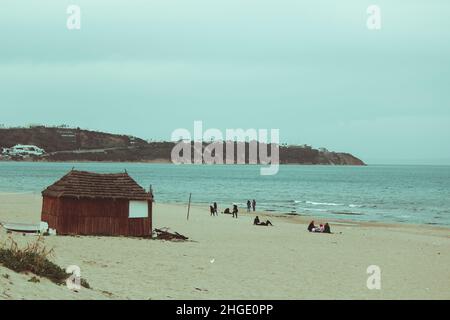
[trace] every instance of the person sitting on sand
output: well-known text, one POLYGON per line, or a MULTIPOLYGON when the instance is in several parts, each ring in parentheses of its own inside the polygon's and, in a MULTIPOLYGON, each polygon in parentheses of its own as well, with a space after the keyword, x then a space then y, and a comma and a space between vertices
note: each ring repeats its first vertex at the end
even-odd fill
POLYGON ((324 227, 323 233, 331 233, 331 231, 330 227, 328 223, 326 223, 324 227))
POLYGON ((227 208, 221 213, 226 214, 230 214, 230 210, 231 209, 227 208))
POLYGON ((307 230, 310 232, 314 232, 312 231, 316 228, 314 224, 314 220, 313 222, 312 220, 308 226, 307 230))
POLYGON ((254 220, 254 225, 263 226, 273 226, 273 224, 268 220, 265 221, 267 222, 260 222, 259 218, 257 215, 254 220))

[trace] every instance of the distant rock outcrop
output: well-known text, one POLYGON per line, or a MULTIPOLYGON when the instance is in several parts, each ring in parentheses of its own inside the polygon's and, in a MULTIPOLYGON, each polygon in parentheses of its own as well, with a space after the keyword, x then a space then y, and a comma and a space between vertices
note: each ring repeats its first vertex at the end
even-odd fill
MULTIPOLYGON (((44 149, 47 153, 41 156, 23 157, 12 159, 8 156, 3 156, 4 160, 62 161, 92 161, 167 162, 171 162, 171 152, 176 143, 172 142, 148 142, 137 137, 85 130, 78 128, 36 126, 28 128, 0 128, 0 148, 9 148, 18 144, 33 145, 44 149)), ((279 146, 280 163, 285 164, 360 165, 365 165, 363 161, 348 153, 331 152, 325 149, 315 149, 309 146, 284 146, 279 146)), ((244 143, 245 147, 245 159, 248 164, 249 143, 244 143)), ((270 145, 259 144, 259 148, 265 147, 270 150, 270 145)), ((235 141, 235 150, 238 145, 235 141)))

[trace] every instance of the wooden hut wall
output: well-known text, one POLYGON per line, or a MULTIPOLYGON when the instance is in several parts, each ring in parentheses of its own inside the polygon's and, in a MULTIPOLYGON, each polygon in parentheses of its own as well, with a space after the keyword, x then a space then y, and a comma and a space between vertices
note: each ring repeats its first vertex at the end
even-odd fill
POLYGON ((58 224, 57 217, 58 219, 57 214, 59 210, 59 199, 55 197, 51 197, 47 196, 43 198, 42 207, 41 220, 47 222, 49 226, 49 228, 56 229, 57 229, 57 222, 58 224))
MULTIPOLYGON (((43 220, 49 222, 49 227, 56 229, 59 234, 98 235, 114 235, 137 236, 150 235, 151 231, 151 216, 144 218, 129 218, 129 201, 122 199, 91 199, 59 198, 54 205, 53 200, 45 201, 43 212, 51 212, 49 215, 43 213, 43 220), (48 220, 44 220, 45 216, 48 220)), ((150 201, 149 213, 151 214, 151 203, 150 201)))

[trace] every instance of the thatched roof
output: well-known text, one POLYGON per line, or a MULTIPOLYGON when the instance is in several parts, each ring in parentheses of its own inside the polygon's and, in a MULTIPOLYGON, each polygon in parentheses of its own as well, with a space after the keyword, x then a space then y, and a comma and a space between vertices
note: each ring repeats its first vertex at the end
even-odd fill
POLYGON ((43 196, 81 198, 119 199, 142 200, 148 200, 152 199, 151 194, 147 192, 134 180, 126 173, 104 174, 72 170, 58 181, 45 189, 42 193, 43 196))

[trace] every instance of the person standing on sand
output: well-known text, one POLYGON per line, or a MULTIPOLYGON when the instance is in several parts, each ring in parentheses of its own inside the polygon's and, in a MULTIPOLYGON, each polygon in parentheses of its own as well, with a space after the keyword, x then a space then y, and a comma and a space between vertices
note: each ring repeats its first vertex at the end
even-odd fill
POLYGON ((214 202, 213 204, 214 212, 217 217, 218 214, 218 209, 217 202, 214 202))
POLYGON ((251 210, 251 201, 249 200, 247 200, 247 212, 250 212, 251 210))
POLYGON ((233 218, 238 218, 238 208, 236 204, 233 205, 233 210, 232 212, 233 218))
POLYGON ((210 216, 214 216, 214 209, 213 205, 210 205, 210 216))
POLYGON ((256 201, 257 200, 253 199, 252 204, 253 211, 255 211, 256 207, 256 201))

